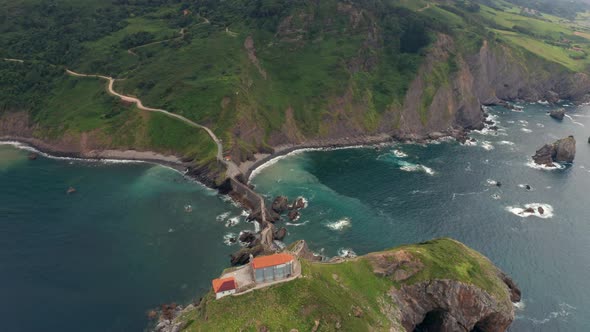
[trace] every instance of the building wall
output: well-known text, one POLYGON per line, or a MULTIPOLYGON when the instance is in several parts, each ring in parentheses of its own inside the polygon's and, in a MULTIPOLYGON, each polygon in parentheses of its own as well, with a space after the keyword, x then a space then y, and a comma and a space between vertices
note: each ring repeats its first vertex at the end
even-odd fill
POLYGON ((285 264, 269 267, 258 269, 254 269, 254 277, 257 283, 270 282, 279 280, 284 279, 292 275, 293 271, 292 272, 293 264, 294 263, 290 262, 285 264))
POLYGON ((225 296, 230 295, 235 293, 235 288, 234 290, 230 290, 216 293, 216 299, 219 299, 225 296))

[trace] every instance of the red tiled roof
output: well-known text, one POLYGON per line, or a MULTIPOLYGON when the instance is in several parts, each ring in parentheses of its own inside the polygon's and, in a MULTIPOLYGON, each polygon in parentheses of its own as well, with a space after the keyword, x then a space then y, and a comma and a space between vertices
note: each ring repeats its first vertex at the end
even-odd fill
POLYGON ((252 267, 255 269, 265 268, 267 267, 274 266, 287 263, 295 259, 292 255, 284 253, 279 253, 281 254, 276 254, 268 256, 263 256, 254 258, 252 262, 252 267))
POLYGON ((235 277, 227 277, 229 278, 218 279, 214 279, 212 282, 213 288, 215 293, 236 289, 235 277))

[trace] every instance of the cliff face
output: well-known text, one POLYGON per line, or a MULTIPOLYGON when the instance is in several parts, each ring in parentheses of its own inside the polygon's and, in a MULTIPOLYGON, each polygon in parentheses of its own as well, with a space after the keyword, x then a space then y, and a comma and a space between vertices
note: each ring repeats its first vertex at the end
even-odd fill
POLYGON ((590 89, 590 77, 584 73, 573 73, 556 64, 545 61, 537 57, 521 53, 517 50, 501 45, 491 46, 489 42, 485 41, 479 52, 480 53, 470 56, 468 60, 478 83, 474 87, 476 95, 483 104, 492 104, 502 100, 515 100, 519 99, 528 101, 547 100, 553 102, 559 99, 569 99, 575 102, 583 102, 588 100, 590 89))
POLYGON ((173 326, 183 331, 225 331, 232 330, 283 331, 409 331, 468 332, 472 331, 493 332, 505 331, 514 319, 514 311, 512 303, 520 300, 520 292, 514 283, 499 270, 485 257, 460 243, 449 239, 439 239, 419 244, 409 245, 352 259, 333 259, 328 264, 308 261, 304 257, 318 259, 309 253, 303 241, 289 247, 292 253, 298 254, 303 276, 289 282, 218 300, 210 293, 203 299, 198 307, 188 309, 171 321, 161 325, 173 326))

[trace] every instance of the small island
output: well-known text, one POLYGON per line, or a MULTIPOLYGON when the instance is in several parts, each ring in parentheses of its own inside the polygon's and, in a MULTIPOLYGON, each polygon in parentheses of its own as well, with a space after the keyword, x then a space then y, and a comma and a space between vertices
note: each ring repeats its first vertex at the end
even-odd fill
MULTIPOLYGON (((196 305, 190 305, 179 311, 174 319, 166 320, 161 317, 155 331, 337 331, 505 331, 515 318, 513 303, 520 301, 521 294, 514 282, 483 255, 455 240, 443 238, 417 244, 407 245, 355 258, 345 259, 338 257, 320 262, 316 261, 304 241, 298 241, 287 248, 285 254, 292 255, 302 271, 280 283, 270 283, 264 287, 220 297, 212 290, 196 305)), ((233 273, 231 268, 223 274, 233 273)))

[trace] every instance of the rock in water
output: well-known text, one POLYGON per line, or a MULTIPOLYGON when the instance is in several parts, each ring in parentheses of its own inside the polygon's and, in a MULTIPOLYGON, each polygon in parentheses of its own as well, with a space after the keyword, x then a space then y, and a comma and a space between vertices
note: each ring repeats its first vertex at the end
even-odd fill
POLYGON ((34 153, 30 153, 28 156, 28 159, 31 160, 36 160, 38 158, 38 154, 34 153))
POLYGON ((70 187, 68 188, 66 193, 69 194, 77 193, 75 192, 77 191, 74 187, 70 187))
POLYGON ((291 207, 291 209, 301 209, 305 208, 305 202, 304 198, 300 197, 294 202, 294 203, 291 207))
POLYGON ((557 141, 552 144, 547 144, 540 148, 533 157, 534 162, 541 165, 553 166, 553 162, 561 162, 570 163, 574 161, 576 150, 576 142, 573 136, 569 136, 569 137, 561 139, 557 141))
POLYGON ((280 214, 287 210, 288 210, 289 206, 288 202, 288 198, 284 196, 279 196, 277 197, 276 197, 272 204, 272 210, 280 214))
POLYGON ((288 218, 292 221, 296 221, 300 217, 300 213, 296 210, 291 210, 288 214, 288 218))
POLYGON ((273 235, 273 238, 276 240, 282 241, 285 237, 287 234, 287 229, 283 227, 282 227, 276 231, 273 235))
POLYGON ((573 136, 569 136, 569 137, 559 140, 554 144, 556 151, 555 162, 563 162, 570 163, 574 161, 576 150, 576 142, 573 136))
POLYGON ((563 120, 563 119, 565 115, 565 109, 561 108, 562 109, 552 110, 549 114, 550 116, 555 119, 560 121, 563 120))

